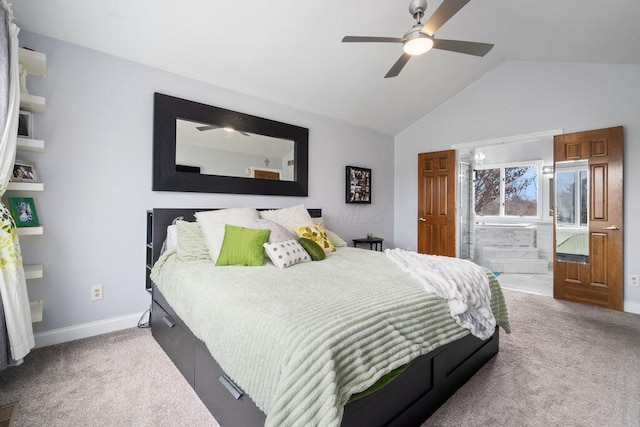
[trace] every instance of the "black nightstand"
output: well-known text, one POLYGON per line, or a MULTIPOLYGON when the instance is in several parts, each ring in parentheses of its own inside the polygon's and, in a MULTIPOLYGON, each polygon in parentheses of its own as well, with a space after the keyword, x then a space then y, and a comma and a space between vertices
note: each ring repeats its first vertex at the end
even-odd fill
POLYGON ((384 239, 379 237, 372 237, 371 239, 367 238, 363 238, 353 239, 353 246, 355 247, 359 244, 369 244, 370 248, 370 250, 374 250, 374 244, 375 246, 375 250, 378 251, 382 251, 382 244, 384 239))

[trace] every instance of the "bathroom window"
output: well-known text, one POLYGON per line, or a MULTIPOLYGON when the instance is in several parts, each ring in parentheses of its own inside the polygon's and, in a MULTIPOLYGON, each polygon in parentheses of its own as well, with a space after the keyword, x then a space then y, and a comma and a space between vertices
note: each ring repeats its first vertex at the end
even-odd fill
POLYGON ((477 167, 475 171, 474 187, 475 193, 475 211, 477 216, 522 217, 540 217, 540 195, 538 191, 539 186, 541 162, 527 162, 516 164, 490 165, 477 167))

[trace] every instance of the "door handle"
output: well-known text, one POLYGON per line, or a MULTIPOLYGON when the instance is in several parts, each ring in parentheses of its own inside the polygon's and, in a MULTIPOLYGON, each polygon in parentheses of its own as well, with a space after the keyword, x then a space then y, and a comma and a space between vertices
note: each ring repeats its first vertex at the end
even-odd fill
POLYGON ((612 225, 612 226, 603 227, 603 230, 608 230, 617 231, 621 228, 620 227, 616 225, 612 225))
POLYGON ((168 316, 164 316, 166 317, 163 317, 163 321, 169 328, 173 328, 175 325, 175 324, 168 316))
POLYGON ((419 217, 419 221, 422 222, 426 222, 427 220, 425 218, 421 217, 419 217))

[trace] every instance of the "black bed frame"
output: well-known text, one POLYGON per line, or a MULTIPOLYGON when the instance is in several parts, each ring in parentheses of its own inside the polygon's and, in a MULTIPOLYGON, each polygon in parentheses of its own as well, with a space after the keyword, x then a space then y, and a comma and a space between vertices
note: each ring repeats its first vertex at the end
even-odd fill
MULTIPOLYGON (((346 405, 342 422, 343 427, 406 426, 418 426, 432 414, 485 364, 499 351, 499 333, 498 328, 489 340, 483 341, 469 334, 412 361, 406 370, 382 389, 346 405)), ((174 363, 221 426, 263 426, 266 416, 242 390, 229 379, 209 352, 204 343, 195 336, 175 312, 154 284, 152 284, 152 302, 151 323, 153 336, 174 363)), ((153 263, 158 259, 161 245, 166 236, 166 229, 176 217, 181 216, 188 221, 194 220, 194 212, 210 209, 153 209, 151 217, 153 263)), ((308 209, 312 217, 321 217, 321 209, 308 209)))

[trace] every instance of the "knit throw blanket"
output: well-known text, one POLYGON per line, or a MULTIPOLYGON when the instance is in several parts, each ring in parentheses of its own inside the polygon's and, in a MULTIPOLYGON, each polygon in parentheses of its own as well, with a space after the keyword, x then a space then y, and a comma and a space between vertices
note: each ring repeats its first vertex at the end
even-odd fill
POLYGON ((409 273, 420 281, 428 292, 431 292, 447 300, 451 315, 458 325, 469 330, 475 336, 484 340, 492 336, 495 330, 496 321, 491 309, 491 291, 489 285, 489 280, 483 268, 470 261, 456 258, 421 254, 400 249, 385 250, 386 255, 405 271, 409 273))
MULTIPOLYGON (((169 250, 154 266, 152 278, 171 306, 194 334, 205 343, 211 354, 230 378, 244 390, 266 415, 266 427, 305 426, 340 426, 344 406, 352 394, 366 390, 385 374, 440 346, 470 334, 452 320, 446 300, 426 291, 421 282, 401 269, 383 253, 355 248, 340 248, 322 261, 301 263, 282 270, 268 262, 262 267, 219 267, 208 261, 181 261, 169 250)), ((493 309, 499 324, 508 328, 508 318, 499 284, 492 278, 493 309)))

